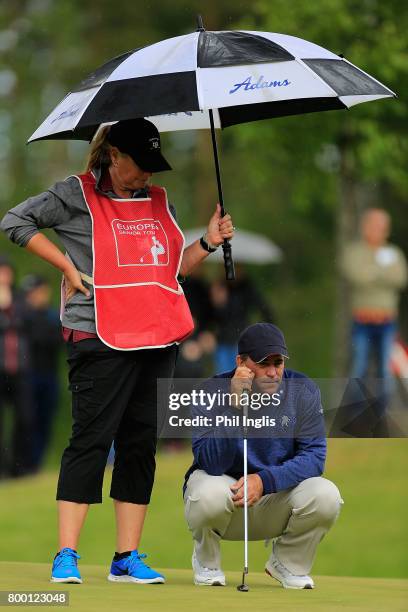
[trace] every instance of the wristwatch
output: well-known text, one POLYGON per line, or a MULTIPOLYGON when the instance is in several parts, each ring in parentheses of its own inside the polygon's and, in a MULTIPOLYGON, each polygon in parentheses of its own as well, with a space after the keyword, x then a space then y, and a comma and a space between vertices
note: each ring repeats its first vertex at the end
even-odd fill
POLYGON ((200 244, 203 249, 209 253, 212 253, 216 251, 218 247, 218 246, 215 247, 209 244, 206 240, 207 235, 205 233, 200 239, 200 244))

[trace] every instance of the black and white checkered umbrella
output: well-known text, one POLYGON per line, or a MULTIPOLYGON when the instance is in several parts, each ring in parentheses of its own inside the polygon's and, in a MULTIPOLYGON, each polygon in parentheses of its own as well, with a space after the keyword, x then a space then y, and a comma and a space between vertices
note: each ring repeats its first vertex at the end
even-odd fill
POLYGON ((314 44, 292 36, 266 32, 236 31, 199 31, 165 40, 124 54, 109 61, 87 77, 61 101, 30 138, 29 142, 42 139, 69 138, 91 140, 101 123, 110 122, 137 117, 149 117, 161 131, 210 128, 209 109, 213 110, 215 127, 225 127, 254 120, 319 111, 349 108, 359 103, 395 96, 393 92, 381 83, 340 56, 314 44))
MULTIPOLYGON (((328 110, 347 109, 359 103, 396 96, 391 90, 344 58, 305 40, 287 35, 265 32, 241 31, 205 31, 199 16, 197 32, 168 39, 124 54, 109 61, 87 77, 61 101, 30 138, 28 142, 45 139, 78 139, 91 140, 101 124, 140 117, 147 117, 162 131, 211 128, 220 202, 224 213, 222 190, 215 135, 215 129, 256 120, 328 110)), ((230 244, 225 240, 223 247, 227 278, 234 279, 230 244)))

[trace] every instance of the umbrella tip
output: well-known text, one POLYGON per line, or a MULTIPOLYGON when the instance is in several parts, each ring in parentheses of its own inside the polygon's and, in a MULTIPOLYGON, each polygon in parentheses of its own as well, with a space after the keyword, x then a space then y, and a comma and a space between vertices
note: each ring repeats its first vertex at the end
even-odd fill
POLYGON ((205 28, 204 28, 202 16, 198 14, 197 17, 197 31, 205 31, 205 28))

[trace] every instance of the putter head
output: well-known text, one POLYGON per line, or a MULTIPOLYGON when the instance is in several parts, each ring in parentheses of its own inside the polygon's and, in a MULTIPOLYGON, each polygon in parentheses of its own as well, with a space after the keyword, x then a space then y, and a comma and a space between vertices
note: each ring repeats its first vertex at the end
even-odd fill
POLYGON ((244 583, 237 586, 237 590, 241 592, 247 592, 249 591, 249 587, 244 583))

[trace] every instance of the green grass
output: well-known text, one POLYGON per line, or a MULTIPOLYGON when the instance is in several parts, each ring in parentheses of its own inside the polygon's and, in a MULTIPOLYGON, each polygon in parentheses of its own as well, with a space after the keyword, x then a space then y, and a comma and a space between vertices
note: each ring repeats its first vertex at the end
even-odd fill
MULTIPOLYGON (((408 464, 408 441, 395 439, 389 440, 333 440, 329 441, 326 475, 338 485, 345 503, 338 521, 319 547, 313 575, 398 578, 408 578, 408 553, 407 549, 408 529, 406 514, 408 503, 406 476, 408 464)), ((21 562, 48 562, 56 549, 56 532, 55 491, 57 472, 49 471, 35 477, 0 483, 0 540, 1 560, 21 562)), ((190 452, 177 455, 159 454, 156 484, 145 527, 141 549, 148 552, 151 565, 178 569, 190 568, 191 537, 184 520, 181 487, 183 475, 190 462, 190 452)), ((114 533, 113 510, 108 495, 110 475, 106 473, 104 503, 91 508, 81 539, 80 550, 83 564, 108 565, 114 549, 114 533)), ((242 568, 242 543, 224 542, 222 548, 224 570, 237 572, 242 568)), ((263 542, 253 542, 249 547, 251 572, 261 572, 269 552, 265 548, 263 542)))
POLYGON ((345 609, 349 612, 405 611, 408 593, 408 580, 331 577, 321 576, 316 578, 316 589, 303 591, 283 590, 276 581, 261 573, 251 573, 248 578, 250 593, 239 593, 235 587, 241 580, 241 574, 237 572, 227 572, 228 585, 224 588, 195 587, 192 583, 191 572, 187 570, 162 569, 168 579, 166 585, 134 585, 109 583, 106 579, 106 567, 94 565, 82 565, 82 571, 85 581, 83 585, 53 585, 48 582, 49 565, 36 563, 0 563, 0 590, 58 590, 70 593, 70 608, 78 612, 95 612, 132 609, 178 611, 205 610, 210 611, 218 609, 244 611, 250 609, 262 610, 332 612, 345 609))

